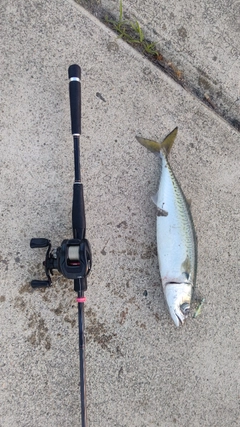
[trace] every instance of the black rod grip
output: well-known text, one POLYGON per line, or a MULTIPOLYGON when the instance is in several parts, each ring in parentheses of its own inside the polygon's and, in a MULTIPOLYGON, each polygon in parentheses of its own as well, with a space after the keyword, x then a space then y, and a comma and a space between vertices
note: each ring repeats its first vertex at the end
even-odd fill
POLYGON ((86 237, 85 236, 86 226, 85 211, 84 202, 83 189, 83 185, 80 183, 74 183, 73 188, 73 198, 72 215, 72 219, 73 235, 75 239, 79 239, 81 240, 86 237))
POLYGON ((79 291, 82 295, 79 296, 83 296, 85 291, 87 290, 87 278, 85 277, 83 277, 79 279, 74 279, 74 291, 78 292, 79 294, 79 291))
POLYGON ((78 64, 74 64, 69 67, 68 71, 69 79, 69 89, 70 103, 71 123, 72 135, 81 135, 81 70, 78 64))

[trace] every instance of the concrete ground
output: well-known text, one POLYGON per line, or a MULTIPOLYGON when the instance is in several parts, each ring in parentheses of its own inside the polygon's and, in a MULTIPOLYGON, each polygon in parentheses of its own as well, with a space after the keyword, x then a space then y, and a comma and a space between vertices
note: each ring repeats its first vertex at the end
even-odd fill
MULTIPOLYGON (((131 22, 138 22, 143 30, 145 37, 152 41, 156 42, 159 51, 164 59, 158 63, 170 73, 173 69, 179 77, 179 83, 208 105, 236 128, 240 130, 240 1, 209 0, 196 3, 192 0, 173 0, 161 2, 152 0, 143 1, 139 0, 122 0, 123 18, 131 22)), ((109 14, 119 21, 120 9, 120 0, 75 0, 89 9, 104 22, 109 14)))
POLYGON ((71 63, 78 63, 82 69, 82 177, 84 182, 88 237, 92 245, 94 265, 86 295, 87 389, 89 427, 132 427, 239 426, 239 287, 238 264, 239 238, 239 133, 224 120, 126 44, 85 10, 70 0, 14 2, 5 0, 2 6, 1 63, 2 125, 0 147, 0 209, 1 213, 0 232, 1 247, 0 260, 1 396, 0 427, 80 427, 77 308, 72 283, 55 274, 54 284, 50 289, 33 291, 29 285, 30 279, 43 277, 42 263, 44 251, 30 249, 29 242, 32 237, 49 237, 56 246, 65 238, 71 237, 71 213, 73 170, 73 155, 70 125, 67 69, 71 63), (197 295, 205 300, 201 315, 194 319, 190 317, 184 327, 177 329, 171 320, 164 302, 158 271, 155 229, 156 213, 150 197, 157 189, 159 177, 158 160, 136 142, 135 134, 160 140, 176 126, 180 129, 170 159, 171 165, 187 197, 192 199, 192 212, 197 233, 199 249, 197 295))

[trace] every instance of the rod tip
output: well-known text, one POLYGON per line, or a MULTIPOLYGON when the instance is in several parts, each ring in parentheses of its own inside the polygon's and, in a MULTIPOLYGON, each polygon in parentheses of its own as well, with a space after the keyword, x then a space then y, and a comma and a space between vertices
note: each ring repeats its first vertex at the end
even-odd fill
POLYGON ((73 78, 77 78, 81 79, 81 69, 79 65, 75 64, 74 64, 70 66, 68 70, 69 79, 73 78))

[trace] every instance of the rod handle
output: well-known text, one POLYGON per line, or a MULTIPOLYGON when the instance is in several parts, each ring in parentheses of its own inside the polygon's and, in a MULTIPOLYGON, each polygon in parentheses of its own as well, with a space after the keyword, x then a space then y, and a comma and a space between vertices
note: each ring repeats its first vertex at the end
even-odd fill
POLYGON ((87 289, 87 279, 88 278, 84 277, 79 279, 74 279, 74 291, 78 292, 77 293, 81 292, 81 293, 86 291, 87 289))
POLYGON ((81 135, 81 70, 78 64, 74 64, 69 67, 68 71, 69 79, 69 87, 70 105, 71 121, 71 125, 72 135, 81 135))
POLYGON ((72 220, 73 234, 74 238, 81 240, 85 238, 86 226, 85 209, 84 202, 83 187, 82 183, 74 183, 73 188, 73 195, 72 216, 72 220))

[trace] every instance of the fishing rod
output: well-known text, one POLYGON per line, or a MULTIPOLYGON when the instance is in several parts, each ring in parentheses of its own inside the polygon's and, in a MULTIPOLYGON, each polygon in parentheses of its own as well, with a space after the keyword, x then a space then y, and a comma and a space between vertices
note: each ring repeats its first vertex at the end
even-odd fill
POLYGON ((73 64, 68 68, 71 122, 74 150, 74 161, 75 177, 73 187, 72 218, 73 239, 63 240, 62 245, 55 249, 52 249, 50 240, 43 238, 34 238, 30 240, 30 248, 48 248, 45 259, 44 264, 47 280, 32 280, 31 283, 32 288, 50 287, 52 283, 51 277, 54 269, 59 271, 65 278, 74 280, 74 289, 77 293, 78 313, 79 337, 80 377, 80 389, 81 415, 82 427, 87 427, 86 394, 85 344, 84 327, 84 303, 86 299, 84 293, 87 289, 87 277, 90 272, 92 264, 91 248, 89 243, 85 236, 86 232, 86 225, 83 188, 81 180, 80 157, 81 112, 81 69, 77 64, 73 64))

